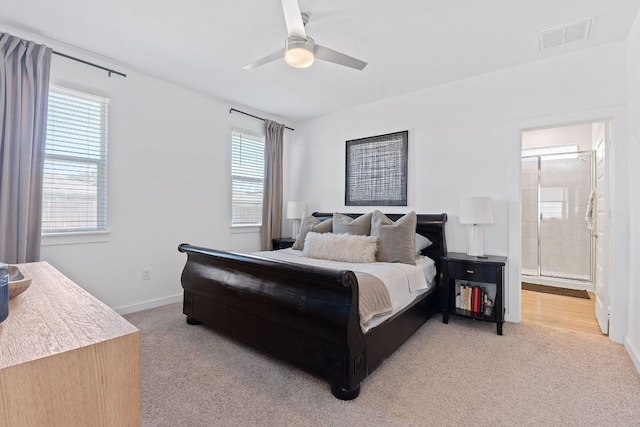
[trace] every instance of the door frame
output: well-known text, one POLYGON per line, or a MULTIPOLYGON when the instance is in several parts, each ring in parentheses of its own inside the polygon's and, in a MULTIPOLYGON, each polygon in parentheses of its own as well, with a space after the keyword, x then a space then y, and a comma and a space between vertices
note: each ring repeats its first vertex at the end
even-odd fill
POLYGON ((570 113, 544 116, 523 120, 516 120, 508 123, 509 140, 508 165, 509 223, 509 252, 508 285, 505 293, 507 304, 506 321, 521 322, 521 279, 520 275, 521 261, 521 215, 520 184, 522 137, 522 131, 564 126, 574 124, 611 121, 612 142, 611 147, 611 205, 610 250, 612 262, 610 266, 610 310, 609 338, 614 342, 622 343, 626 334, 628 313, 627 300, 629 286, 628 281, 628 216, 628 167, 627 160, 628 148, 626 107, 622 105, 614 107, 570 113))

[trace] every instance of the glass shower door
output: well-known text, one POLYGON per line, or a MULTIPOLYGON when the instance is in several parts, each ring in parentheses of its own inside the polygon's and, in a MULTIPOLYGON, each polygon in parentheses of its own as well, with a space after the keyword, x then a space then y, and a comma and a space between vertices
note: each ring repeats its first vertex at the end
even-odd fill
POLYGON ((592 280, 592 256, 591 231, 585 218, 592 186, 592 156, 590 152, 575 154, 540 156, 539 202, 539 217, 540 275, 545 276, 588 281, 592 280))

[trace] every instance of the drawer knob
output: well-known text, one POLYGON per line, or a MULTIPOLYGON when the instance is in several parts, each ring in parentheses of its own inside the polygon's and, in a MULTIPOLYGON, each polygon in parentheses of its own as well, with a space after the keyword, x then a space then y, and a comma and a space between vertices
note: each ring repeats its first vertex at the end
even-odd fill
POLYGON ((474 272, 474 270, 471 270, 467 269, 466 272, 470 274, 473 274, 474 272))

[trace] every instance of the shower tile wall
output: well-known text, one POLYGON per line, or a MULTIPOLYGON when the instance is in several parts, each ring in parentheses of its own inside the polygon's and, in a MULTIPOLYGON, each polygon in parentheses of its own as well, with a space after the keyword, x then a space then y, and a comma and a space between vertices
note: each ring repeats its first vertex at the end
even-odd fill
MULTIPOLYGON (((591 189, 591 164, 589 156, 582 156, 577 159, 559 159, 552 156, 542 156, 540 173, 540 212, 542 217, 540 227, 540 261, 541 275, 586 280, 591 278, 591 239, 585 218, 587 204, 591 189)), ((522 240, 523 274, 537 274, 537 161, 523 162, 522 175, 522 240)))
POLYGON ((537 158, 530 160, 523 160, 522 165, 521 187, 522 203, 522 274, 537 275, 538 253, 537 228, 537 173, 538 165, 537 158))

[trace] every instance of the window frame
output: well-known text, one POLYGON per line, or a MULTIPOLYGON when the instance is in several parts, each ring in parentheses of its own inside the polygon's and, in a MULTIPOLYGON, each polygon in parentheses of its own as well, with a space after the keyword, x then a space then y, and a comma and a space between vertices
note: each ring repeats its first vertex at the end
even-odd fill
MULTIPOLYGON (((108 241, 108 196, 107 191, 108 149, 109 97, 90 89, 82 88, 76 88, 68 84, 58 84, 51 82, 49 86, 50 100, 52 92, 57 92, 65 96, 75 97, 75 101, 84 98, 99 104, 99 111, 100 120, 99 128, 93 135, 99 135, 98 151, 98 156, 82 156, 48 152, 45 144, 44 164, 48 161, 70 161, 85 165, 95 165, 96 169, 96 227, 54 228, 45 229, 44 201, 43 205, 43 217, 41 233, 43 245, 83 243, 90 243, 108 241)), ((45 177, 43 172, 43 201, 45 194, 45 177)), ((47 139, 49 139, 49 122, 47 122, 47 139)), ((51 108, 50 102, 47 108, 51 108)))
POLYGON ((262 200, 264 192, 264 146, 266 136, 258 132, 245 130, 236 128, 232 128, 231 133, 231 157, 230 161, 231 171, 231 228, 240 232, 250 232, 262 227, 262 200), (236 223, 236 218, 234 214, 234 210, 236 206, 234 187, 237 177, 244 177, 246 181, 260 182, 260 197, 259 222, 240 222, 236 223), (262 145, 261 156, 262 174, 259 180, 249 174, 243 175, 238 175, 234 170, 235 147, 234 140, 238 137, 235 135, 239 135, 240 144, 243 140, 242 135, 247 136, 247 142, 258 142, 262 145))

